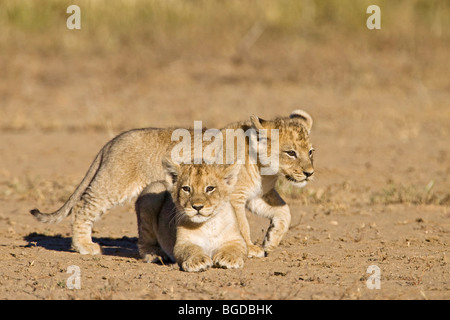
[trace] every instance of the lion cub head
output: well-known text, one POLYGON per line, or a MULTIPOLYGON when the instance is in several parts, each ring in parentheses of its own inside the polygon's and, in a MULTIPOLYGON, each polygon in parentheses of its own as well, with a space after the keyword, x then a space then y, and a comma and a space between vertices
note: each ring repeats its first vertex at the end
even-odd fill
POLYGON ((220 211, 221 207, 228 203, 239 173, 240 165, 195 164, 178 164, 167 158, 163 160, 163 166, 166 172, 166 179, 168 183, 172 198, 176 206, 178 213, 181 218, 193 223, 198 224, 202 223, 213 217, 216 213, 220 211))
POLYGON ((278 175, 283 177, 297 187, 303 187, 310 181, 314 173, 313 160, 313 148, 310 142, 309 137, 313 122, 311 116, 303 110, 294 110, 288 118, 279 118, 272 120, 264 120, 254 116, 250 118, 253 127, 257 130, 266 129, 268 133, 267 140, 267 144, 269 151, 271 148, 271 129, 278 129, 279 149, 272 152, 278 153, 278 164, 279 168, 278 175))

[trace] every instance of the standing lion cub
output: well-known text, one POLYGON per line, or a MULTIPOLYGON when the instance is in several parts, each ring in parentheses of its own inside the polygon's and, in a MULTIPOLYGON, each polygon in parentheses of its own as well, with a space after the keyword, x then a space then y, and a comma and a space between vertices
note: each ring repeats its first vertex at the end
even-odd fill
MULTIPOLYGON (((289 207, 276 190, 277 179, 283 179, 297 187, 303 187, 311 180, 314 173, 313 160, 313 150, 309 137, 313 122, 311 115, 300 109, 293 111, 289 116, 266 120, 252 115, 249 120, 230 124, 220 130, 220 134, 226 137, 229 129, 236 134, 233 139, 244 139, 244 153, 246 161, 242 166, 233 194, 230 198, 243 237, 246 243, 249 257, 262 257, 276 248, 288 230, 292 218, 289 207), (246 208, 253 213, 270 219, 270 224, 261 247, 252 243, 249 226, 246 216, 246 208), (260 145, 278 160, 278 169, 267 175, 261 172, 269 164, 261 162, 259 156, 257 163, 249 161, 252 144, 258 151, 260 145), (267 132, 267 136, 251 144, 246 132, 250 131, 267 132), (272 132, 279 133, 272 136, 272 132)), ((73 216, 72 227, 72 248, 82 254, 101 254, 101 248, 98 243, 94 243, 91 236, 93 224, 109 209, 135 197, 148 185, 164 179, 164 171, 162 165, 162 159, 168 156, 179 142, 172 139, 175 128, 160 129, 154 128, 130 130, 119 135, 110 141, 100 150, 80 184, 62 207, 52 213, 42 213, 37 208, 30 211, 39 221, 49 223, 59 222, 69 215, 73 216)), ((191 142, 195 140, 194 130, 189 130, 191 142)), ((237 163, 237 151, 232 158, 237 163)), ((223 148, 228 148, 226 143, 223 148)))
POLYGON ((166 173, 166 182, 154 182, 145 188, 136 202, 136 209, 139 235, 138 246, 140 255, 148 260, 158 256, 178 263, 183 271, 196 272, 203 271, 212 266, 224 268, 241 268, 247 255, 247 249, 246 244, 240 232, 238 223, 233 209, 230 202, 230 198, 240 170, 240 165, 227 166, 202 164, 198 165, 179 165, 166 158, 162 163, 166 173))

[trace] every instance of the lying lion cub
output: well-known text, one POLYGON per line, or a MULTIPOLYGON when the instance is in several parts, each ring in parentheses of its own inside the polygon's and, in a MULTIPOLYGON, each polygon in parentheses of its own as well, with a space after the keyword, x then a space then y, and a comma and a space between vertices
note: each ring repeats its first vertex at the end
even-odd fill
POLYGON ((166 172, 166 182, 154 182, 144 189, 136 202, 136 209, 139 235, 138 246, 140 255, 148 261, 156 257, 176 261, 184 271, 191 272, 203 271, 212 266, 224 268, 242 268, 247 254, 247 248, 244 240, 241 235, 234 211, 229 200, 239 173, 240 165, 231 166, 202 164, 198 165, 179 165, 166 158, 162 164, 166 172))

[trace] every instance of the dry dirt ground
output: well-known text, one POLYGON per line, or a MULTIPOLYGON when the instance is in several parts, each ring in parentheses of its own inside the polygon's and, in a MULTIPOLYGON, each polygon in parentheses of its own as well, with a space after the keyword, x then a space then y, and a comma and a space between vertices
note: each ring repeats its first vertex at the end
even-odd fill
MULTIPOLYGON (((237 59, 234 52, 215 55, 169 52, 165 58, 155 57, 152 47, 136 54, 127 48, 112 53, 64 54, 25 49, 2 53, 0 88, 0 299, 450 299, 450 149, 450 77, 449 42, 425 36, 406 39, 404 43, 395 42, 387 36, 374 42, 359 39, 327 37, 317 41, 282 41, 263 33, 247 55, 237 59), (263 118, 287 115, 299 106, 308 111, 315 121, 311 136, 315 150, 316 179, 300 191, 281 183, 278 188, 292 211, 292 224, 279 248, 265 258, 247 260, 242 270, 213 269, 195 274, 181 272, 177 266, 146 263, 138 258, 136 245, 137 225, 132 202, 111 211, 95 224, 93 238, 103 246, 104 254, 100 256, 83 256, 70 250, 70 218, 57 225, 38 224, 28 212, 36 206, 43 211, 53 211, 63 204, 82 178, 99 149, 116 134, 135 127, 192 126, 194 120, 202 120, 204 126, 217 128, 255 113, 263 118), (72 274, 67 272, 70 266, 78 266, 80 271, 80 289, 70 289, 67 281, 72 274), (368 267, 379 267, 380 289, 370 289, 368 267)), ((261 244, 269 221, 249 214, 253 240, 261 244)))
MULTIPOLYGON (((38 224, 27 211, 36 206, 50 210, 58 207, 80 179, 97 151, 108 138, 105 133, 8 132, 0 135, 3 171, 0 225, 1 242, 0 253, 1 260, 0 297, 4 299, 274 299, 418 299, 449 298, 450 278, 448 245, 450 238, 448 195, 438 195, 446 204, 413 203, 404 197, 427 197, 426 192, 415 194, 411 184, 422 177, 448 189, 449 160, 446 141, 436 142, 428 150, 428 136, 417 136, 414 143, 386 140, 374 146, 367 136, 342 142, 337 134, 330 134, 317 116, 317 128, 312 137, 317 149, 316 160, 317 177, 301 194, 286 197, 293 216, 291 228, 278 249, 265 258, 248 260, 242 270, 213 269, 202 273, 190 274, 179 271, 178 265, 147 264, 138 258, 136 248, 137 226, 132 204, 117 208, 102 218, 95 226, 94 239, 103 245, 104 256, 82 256, 70 250, 70 218, 58 225, 38 224), (69 290, 66 283, 70 275, 67 270, 70 265, 79 266, 81 273, 81 290, 69 290), (367 267, 377 265, 381 273, 381 289, 369 290, 366 284, 368 278, 367 267), (53 201, 53 192, 61 195, 53 201), (398 191, 403 184, 410 187, 398 191), (21 180, 22 174, 26 174, 27 180, 21 180)), ((254 239, 260 244, 267 225, 267 220, 249 215, 254 239)))

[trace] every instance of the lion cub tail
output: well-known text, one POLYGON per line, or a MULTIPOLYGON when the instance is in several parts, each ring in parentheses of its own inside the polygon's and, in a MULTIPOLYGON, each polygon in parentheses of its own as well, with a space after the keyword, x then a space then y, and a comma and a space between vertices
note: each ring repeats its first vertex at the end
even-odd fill
POLYGON ((96 174, 99 168, 103 158, 103 150, 101 150, 94 160, 85 176, 74 192, 66 202, 63 206, 56 211, 52 213, 43 213, 37 209, 33 209, 29 212, 38 220, 45 223, 57 223, 61 221, 70 214, 74 205, 78 202, 88 186, 89 186, 96 174))

